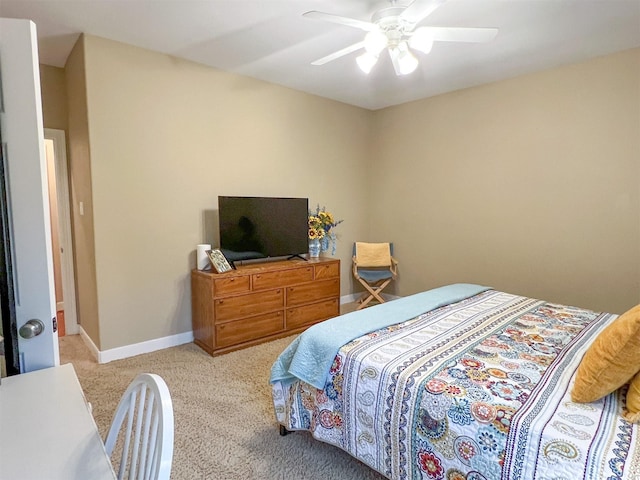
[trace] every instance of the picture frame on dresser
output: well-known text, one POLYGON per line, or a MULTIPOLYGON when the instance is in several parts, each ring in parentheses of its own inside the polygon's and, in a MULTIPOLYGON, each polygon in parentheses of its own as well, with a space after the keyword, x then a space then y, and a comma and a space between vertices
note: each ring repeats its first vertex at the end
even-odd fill
POLYGON ((232 270, 232 267, 229 263, 224 255, 220 249, 212 249, 207 251, 208 256, 211 264, 213 268, 216 273, 224 273, 232 270))

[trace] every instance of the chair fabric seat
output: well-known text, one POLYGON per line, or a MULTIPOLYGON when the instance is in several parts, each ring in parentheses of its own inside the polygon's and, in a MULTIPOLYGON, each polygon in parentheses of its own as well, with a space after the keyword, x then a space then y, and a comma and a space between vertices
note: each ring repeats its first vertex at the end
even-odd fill
POLYGON ((368 282, 373 283, 382 280, 389 279, 393 277, 393 275, 390 270, 374 270, 358 269, 359 276, 368 282))

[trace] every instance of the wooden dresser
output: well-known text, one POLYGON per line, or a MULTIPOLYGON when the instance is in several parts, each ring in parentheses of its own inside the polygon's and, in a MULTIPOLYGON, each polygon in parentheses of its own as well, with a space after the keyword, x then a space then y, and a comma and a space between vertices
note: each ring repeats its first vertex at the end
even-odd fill
POLYGON ((212 355, 219 354, 297 333, 316 323, 338 315, 340 308, 340 260, 319 257, 318 259, 277 261, 240 266, 235 270, 220 274, 193 270, 191 276, 192 302, 192 318, 195 343, 212 355))

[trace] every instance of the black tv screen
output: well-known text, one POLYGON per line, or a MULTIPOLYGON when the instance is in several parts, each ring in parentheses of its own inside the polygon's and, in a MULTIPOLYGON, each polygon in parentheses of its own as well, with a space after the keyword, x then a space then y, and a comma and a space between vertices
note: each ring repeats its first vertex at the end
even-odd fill
POLYGON ((299 255, 308 252, 308 198, 243 197, 237 196, 218 196, 219 215, 220 247, 227 259, 233 262, 241 260, 299 255))

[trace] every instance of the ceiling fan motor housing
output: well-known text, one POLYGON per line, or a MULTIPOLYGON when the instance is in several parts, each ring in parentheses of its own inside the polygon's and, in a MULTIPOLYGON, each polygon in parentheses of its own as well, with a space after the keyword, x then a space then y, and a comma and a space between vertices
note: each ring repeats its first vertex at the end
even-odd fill
POLYGON ((372 15, 371 21, 379 27, 380 31, 384 33, 388 39, 388 47, 396 47, 408 33, 411 32, 415 25, 403 19, 400 15, 406 8, 393 6, 379 10, 372 15))

